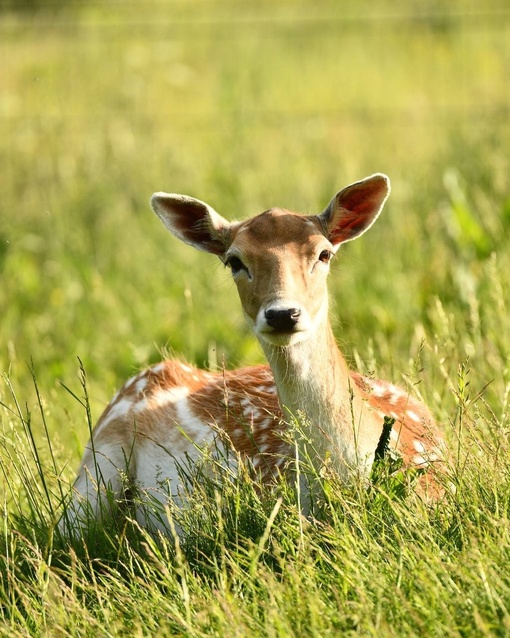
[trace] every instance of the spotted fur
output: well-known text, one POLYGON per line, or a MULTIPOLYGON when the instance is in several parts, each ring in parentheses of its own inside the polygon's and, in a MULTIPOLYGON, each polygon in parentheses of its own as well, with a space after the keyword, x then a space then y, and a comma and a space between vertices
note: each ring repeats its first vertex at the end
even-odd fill
MULTIPOLYGON (((230 447, 250 461, 262 482, 269 483, 277 477, 295 454, 282 434, 285 426, 271 369, 264 365, 212 373, 175 360, 166 360, 147 369, 128 380, 103 412, 86 449, 75 487, 75 504, 69 511, 72 527, 91 514, 84 509, 91 507, 94 517, 99 514, 101 490, 110 489, 118 498, 122 498, 126 484, 136 484, 157 500, 165 504, 169 497, 181 504, 178 462, 197 460, 204 447, 220 444, 230 447)), ((351 372, 352 379, 362 392, 368 404, 380 415, 381 428, 385 416, 396 418, 389 445, 401 455, 404 466, 425 468, 431 464, 438 464, 443 455, 443 440, 428 409, 402 389, 392 384, 351 372)), ((150 524, 160 528, 159 519, 153 519, 150 524)), ((141 522, 147 524, 144 514, 140 514, 141 522)))

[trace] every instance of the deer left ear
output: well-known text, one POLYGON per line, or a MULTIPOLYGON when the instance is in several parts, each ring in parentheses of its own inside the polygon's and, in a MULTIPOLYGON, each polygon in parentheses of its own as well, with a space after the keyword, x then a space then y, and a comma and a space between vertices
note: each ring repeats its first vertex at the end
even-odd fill
POLYGON ((318 216, 326 232, 328 238, 335 248, 339 247, 341 243, 353 240, 368 230, 378 217, 390 192, 390 180, 385 174, 375 174, 360 181, 348 186, 336 194, 324 212, 318 216))

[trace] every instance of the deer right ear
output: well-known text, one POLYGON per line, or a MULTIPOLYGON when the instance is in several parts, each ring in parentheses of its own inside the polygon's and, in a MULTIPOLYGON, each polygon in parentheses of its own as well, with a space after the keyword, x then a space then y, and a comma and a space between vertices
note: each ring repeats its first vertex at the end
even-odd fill
POLYGON ((197 199, 183 195, 160 192, 153 194, 151 200, 151 207, 171 233, 182 241, 198 249, 217 255, 223 254, 228 247, 231 223, 226 220, 207 204, 197 199))

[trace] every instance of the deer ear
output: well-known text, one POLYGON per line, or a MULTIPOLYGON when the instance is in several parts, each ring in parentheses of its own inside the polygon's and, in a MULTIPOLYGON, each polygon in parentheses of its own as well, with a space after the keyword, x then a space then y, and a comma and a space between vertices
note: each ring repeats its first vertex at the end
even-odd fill
POLYGON ((375 174, 360 181, 348 186, 336 194, 324 212, 320 214, 319 218, 325 229, 329 240, 336 248, 342 243, 355 239, 369 229, 379 215, 390 192, 390 180, 385 174, 375 174))
POLYGON ((154 194, 151 199, 152 208, 170 232, 182 241, 196 248, 213 254, 220 255, 224 253, 227 247, 231 224, 221 216, 209 205, 197 199, 188 196, 159 192, 154 194))

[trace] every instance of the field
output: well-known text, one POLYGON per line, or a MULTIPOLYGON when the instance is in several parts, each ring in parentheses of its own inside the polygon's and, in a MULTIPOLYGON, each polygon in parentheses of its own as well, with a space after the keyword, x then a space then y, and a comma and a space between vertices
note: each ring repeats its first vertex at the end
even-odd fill
POLYGON ((508 304, 510 285, 510 11, 505 2, 389 2, 178 0, 38 3, 0 3, 0 501, 0 635, 17 636, 505 636, 510 634, 510 326, 508 304), (320 212, 340 187, 379 170, 391 176, 393 193, 378 223, 362 238, 344 248, 329 277, 337 338, 352 367, 408 387, 426 401, 444 428, 453 456, 446 480, 456 486, 437 507, 428 507, 385 466, 370 488, 339 485, 335 477, 322 477, 324 497, 315 520, 301 519, 290 484, 275 492, 257 492, 245 471, 238 477, 198 477, 181 543, 157 543, 128 521, 120 520, 71 548, 53 531, 93 424, 113 394, 131 374, 169 352, 206 368, 263 362, 261 350, 246 326, 230 275, 213 256, 196 252, 173 239, 149 209, 148 198, 157 190, 189 194, 208 202, 227 218, 242 218, 275 205, 305 212, 320 212), (192 516, 203 505, 199 526, 192 516))

